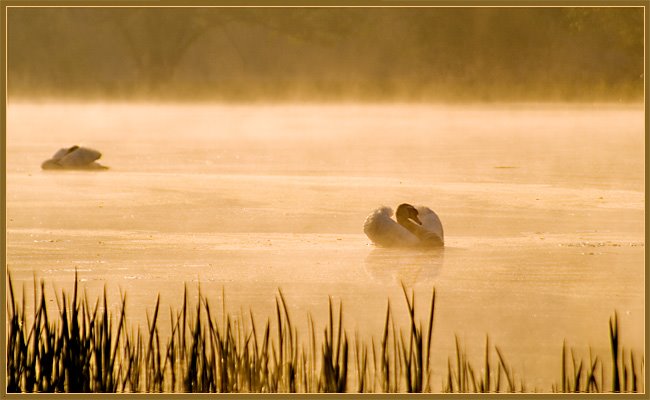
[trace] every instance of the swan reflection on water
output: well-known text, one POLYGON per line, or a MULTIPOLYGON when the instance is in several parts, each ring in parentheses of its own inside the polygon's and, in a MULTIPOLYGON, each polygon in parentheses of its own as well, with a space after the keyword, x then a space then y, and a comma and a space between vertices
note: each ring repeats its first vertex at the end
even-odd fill
POLYGON ((442 269, 445 249, 442 247, 425 250, 421 249, 377 248, 371 250, 365 260, 365 269, 372 278, 383 283, 398 283, 402 282, 408 286, 412 286, 419 283, 431 283, 439 274, 442 269))
POLYGON ((364 223, 364 232, 367 236, 377 247, 370 252, 365 261, 365 266, 370 275, 377 280, 384 282, 402 282, 408 285, 412 285, 416 283, 430 283, 439 272, 443 264, 444 248, 444 233, 442 224, 437 214, 428 207, 420 206, 415 207, 406 203, 398 205, 395 215, 396 219, 392 220, 393 210, 389 207, 381 207, 373 211, 366 219, 364 223))

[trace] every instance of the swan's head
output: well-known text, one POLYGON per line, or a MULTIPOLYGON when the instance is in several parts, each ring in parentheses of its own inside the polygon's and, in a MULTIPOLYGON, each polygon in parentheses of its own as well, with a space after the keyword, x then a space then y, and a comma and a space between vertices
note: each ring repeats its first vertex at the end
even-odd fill
POLYGON ((80 147, 77 145, 73 145, 73 146, 68 149, 67 148, 66 154, 69 154, 73 152, 74 151, 78 150, 80 147))
POLYGON ((419 225, 422 225, 422 223, 418 217, 418 212, 416 208, 409 204, 404 203, 399 205, 396 212, 396 217, 399 219, 407 219, 411 220, 419 225))

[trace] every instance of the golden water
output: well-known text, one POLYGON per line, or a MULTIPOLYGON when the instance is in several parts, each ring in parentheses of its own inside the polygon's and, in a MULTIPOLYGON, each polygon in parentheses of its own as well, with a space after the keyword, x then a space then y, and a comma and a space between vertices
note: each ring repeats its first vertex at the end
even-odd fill
POLYGON ((45 279, 49 293, 71 288, 75 269, 92 300, 106 285, 111 307, 117 307, 121 290, 127 294, 128 313, 133 324, 144 324, 159 292, 164 309, 180 305, 185 282, 195 299, 199 282, 201 293, 218 304, 224 289, 229 312, 252 311, 260 322, 273 315, 278 287, 284 292, 295 326, 306 331, 309 311, 320 328, 325 326, 328 296, 343 302, 346 329, 367 338, 381 335, 388 298, 400 321, 408 318, 399 281, 416 290, 418 311, 424 320, 431 287, 437 288, 437 304, 433 343, 435 374, 441 377, 454 350, 454 333, 458 334, 475 364, 480 365, 486 333, 499 346, 517 374, 526 378, 527 386, 547 389, 559 379, 562 340, 586 352, 590 344, 597 353, 609 356, 607 319, 617 309, 622 326, 623 344, 643 352, 644 326, 644 118, 642 106, 554 105, 265 105, 13 104, 7 110, 7 263, 15 281, 31 295, 33 276, 45 279), (361 231, 365 216, 380 205, 395 206, 402 202, 429 206, 439 214, 445 228, 446 246, 443 251, 423 253, 375 248, 361 231), (101 162, 112 169, 100 172, 41 172, 39 164, 60 148, 77 144, 103 151, 101 162))

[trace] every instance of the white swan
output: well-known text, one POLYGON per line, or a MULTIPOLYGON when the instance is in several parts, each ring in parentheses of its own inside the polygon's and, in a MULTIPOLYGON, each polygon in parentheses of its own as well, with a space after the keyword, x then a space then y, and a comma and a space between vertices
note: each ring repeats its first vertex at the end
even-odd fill
POLYGON ((42 169, 87 169, 96 170, 107 169, 108 167, 103 166, 96 162, 101 156, 100 152, 96 150, 84 147, 80 147, 75 145, 69 148, 65 148, 61 149, 54 154, 51 159, 45 161, 41 164, 42 169))
POLYGON ((391 218, 394 212, 388 207, 381 207, 373 211, 366 219, 364 225, 364 232, 372 242, 381 247, 439 247, 444 246, 444 234, 442 225, 437 214, 427 207, 415 207, 409 204, 400 204, 395 214, 397 222, 391 218))

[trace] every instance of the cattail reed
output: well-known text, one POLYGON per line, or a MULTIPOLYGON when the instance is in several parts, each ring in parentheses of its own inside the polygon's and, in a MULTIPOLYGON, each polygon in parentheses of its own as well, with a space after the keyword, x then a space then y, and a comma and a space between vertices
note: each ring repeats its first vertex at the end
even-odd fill
MULTIPOLYGON (((161 337, 162 314, 158 295, 152 313, 147 313, 147 329, 127 324, 127 295, 123 293, 116 313, 109 310, 106 291, 93 304, 84 292, 82 297, 76 274, 72 293, 55 296, 59 312, 54 319, 48 315, 44 281, 34 285, 34 313, 29 319, 26 312, 25 297, 17 298, 12 279, 8 273, 6 342, 7 356, 6 392, 121 392, 125 393, 148 392, 217 392, 221 393, 328 392, 452 392, 456 393, 523 392, 527 390, 524 380, 506 360, 505 353, 486 336, 483 372, 472 364, 459 338, 455 337, 455 356, 448 358, 441 387, 433 383, 432 344, 437 292, 432 290, 428 313, 424 321, 416 316, 415 292, 402 285, 408 319, 407 327, 396 326, 390 300, 387 304, 381 338, 363 338, 355 333, 351 342, 344 327, 343 304, 329 299, 326 325, 319 335, 312 317, 308 314, 306 340, 301 340, 283 292, 279 289, 275 301, 275 313, 259 329, 251 311, 248 318, 227 313, 224 298, 221 319, 199 289, 198 302, 194 307, 189 303, 186 287, 180 311, 169 310, 170 337, 161 337)), ((589 359, 579 359, 564 341, 561 350, 560 383, 551 385, 552 392, 643 392, 644 359, 622 345, 618 317, 615 312, 609 323, 611 363, 589 351, 589 359), (607 364, 611 369, 611 382, 605 382, 607 364)))

